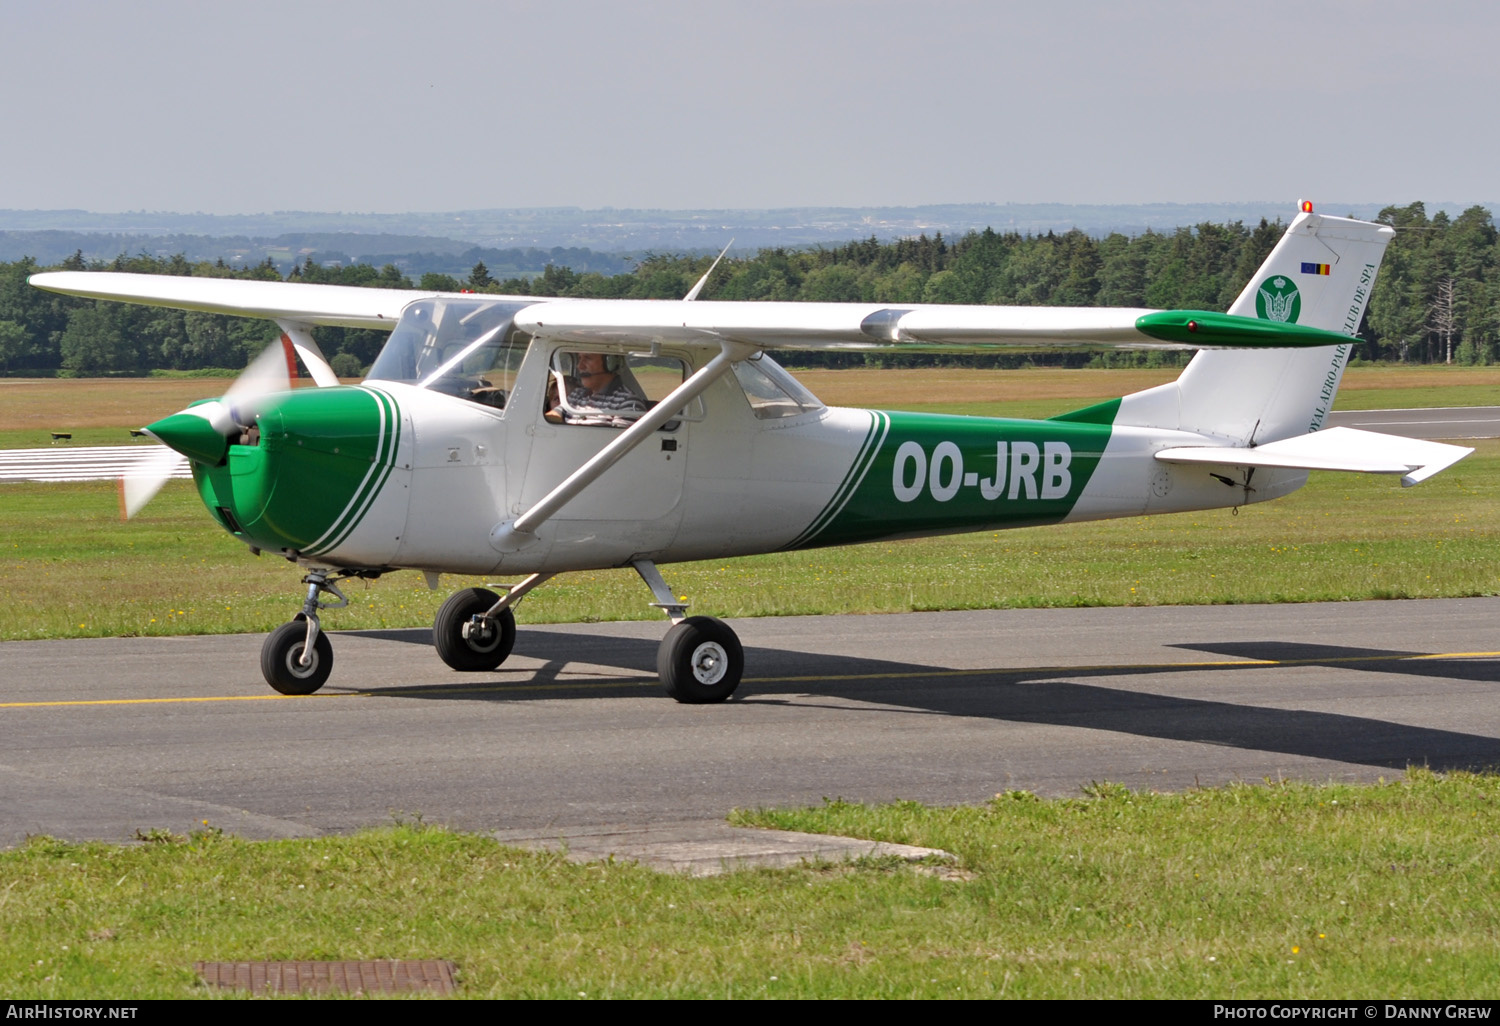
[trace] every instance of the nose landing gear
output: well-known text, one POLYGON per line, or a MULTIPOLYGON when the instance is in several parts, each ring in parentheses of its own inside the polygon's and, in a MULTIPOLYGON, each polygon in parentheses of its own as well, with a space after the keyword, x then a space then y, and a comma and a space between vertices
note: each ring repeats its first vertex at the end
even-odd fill
POLYGON ((314 693, 327 681, 333 666, 332 646, 320 628, 319 610, 347 607, 348 600, 334 582, 346 575, 333 575, 327 570, 312 570, 302 579, 308 586, 307 597, 302 610, 294 620, 278 628, 267 637, 261 650, 261 669, 266 680, 274 690, 286 695, 306 695, 314 693), (336 602, 321 602, 319 596, 324 590, 338 597, 336 602))

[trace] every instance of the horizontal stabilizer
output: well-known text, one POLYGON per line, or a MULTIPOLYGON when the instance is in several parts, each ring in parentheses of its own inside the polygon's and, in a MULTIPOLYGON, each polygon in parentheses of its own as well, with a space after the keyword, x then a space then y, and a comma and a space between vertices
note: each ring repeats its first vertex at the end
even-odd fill
POLYGON ((1253 447, 1184 446, 1158 450, 1155 455, 1156 460, 1168 463, 1337 471, 1367 473, 1402 474, 1402 486, 1411 486, 1437 473, 1473 452, 1473 448, 1342 427, 1337 427, 1253 447))

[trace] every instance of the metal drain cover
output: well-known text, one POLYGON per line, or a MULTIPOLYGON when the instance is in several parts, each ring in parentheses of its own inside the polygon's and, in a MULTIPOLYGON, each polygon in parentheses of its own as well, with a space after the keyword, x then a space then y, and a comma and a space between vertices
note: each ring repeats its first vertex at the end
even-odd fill
POLYGON ((270 961, 248 962, 194 962, 194 969, 208 985, 226 989, 243 989, 258 994, 320 994, 325 993, 382 994, 424 991, 448 996, 455 992, 454 963, 444 960, 375 960, 371 961, 270 961))

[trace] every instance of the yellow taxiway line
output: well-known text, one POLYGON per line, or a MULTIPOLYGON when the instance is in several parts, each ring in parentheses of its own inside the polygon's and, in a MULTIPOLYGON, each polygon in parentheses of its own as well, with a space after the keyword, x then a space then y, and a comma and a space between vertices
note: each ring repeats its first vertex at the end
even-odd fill
MULTIPOLYGON (((1500 658, 1500 651, 1383 655, 1275 660, 1231 660, 1083 666, 1059 666, 912 671, 745 678, 745 684, 769 684, 958 678, 990 675, 1009 677, 1049 677, 1080 673, 1096 675, 1203 669, 1234 669, 1411 662, 1468 659, 1500 658)), ((613 679, 537 684, 520 682, 479 687, 464 685, 432 685, 388 688, 375 691, 337 691, 308 695, 267 694, 235 696, 201 696, 13 702, 0 702, 0 709, 248 702, 350 698, 407 697, 416 694, 492 694, 497 692, 587 690, 658 684, 654 678, 620 678, 613 679)))

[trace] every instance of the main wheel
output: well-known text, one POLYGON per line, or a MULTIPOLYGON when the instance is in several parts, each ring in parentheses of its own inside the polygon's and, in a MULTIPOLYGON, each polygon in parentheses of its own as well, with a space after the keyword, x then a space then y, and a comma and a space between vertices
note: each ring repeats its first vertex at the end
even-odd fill
POLYGON ((306 695, 314 693, 328 680, 333 664, 333 652, 326 634, 320 631, 314 643, 311 661, 304 666, 301 661, 305 648, 307 628, 306 621, 298 620, 281 625, 269 635, 263 644, 261 655, 261 668, 266 681, 278 692, 289 695, 306 695))
POLYGON ((740 682, 744 660, 742 646, 732 629, 721 621, 710 617, 696 616, 684 620, 670 629, 661 643, 658 653, 658 673, 669 695, 680 702, 694 704, 722 702, 731 696, 740 682))
POLYGON ((487 612, 498 600, 498 595, 485 589, 469 588, 457 592, 446 601, 437 614, 433 627, 434 644, 441 659, 453 669, 463 671, 486 671, 495 669, 508 657, 514 644, 516 627, 513 613, 508 607, 497 616, 471 628, 468 637, 464 637, 464 629, 475 616, 487 612))

